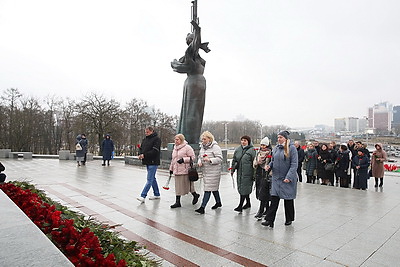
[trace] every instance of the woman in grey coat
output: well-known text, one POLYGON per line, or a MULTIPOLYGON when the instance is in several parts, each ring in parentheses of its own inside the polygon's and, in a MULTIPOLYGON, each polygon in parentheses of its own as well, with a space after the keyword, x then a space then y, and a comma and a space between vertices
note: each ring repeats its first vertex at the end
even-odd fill
POLYGON ((195 210, 197 212, 201 214, 205 214, 205 208, 210 198, 212 192, 216 202, 214 206, 210 209, 216 209, 223 206, 222 205, 219 193, 219 187, 221 175, 222 151, 216 141, 214 141, 214 136, 210 132, 206 131, 201 135, 202 142, 198 159, 198 167, 202 167, 201 168, 203 174, 204 190, 204 194, 202 202, 201 207, 195 210))
POLYGON ((241 137, 241 146, 236 148, 233 156, 230 170, 232 176, 236 170, 237 172, 237 188, 240 195, 240 201, 238 206, 233 210, 241 213, 243 209, 251 208, 250 197, 250 193, 251 195, 254 179, 254 171, 253 162, 256 154, 253 146, 251 143, 251 138, 246 135, 241 137), (243 207, 244 201, 246 199, 246 203, 243 207))
POLYGON ((265 217, 265 221, 261 224, 273 228, 277 210, 278 208, 280 199, 284 199, 285 215, 285 225, 291 225, 292 221, 294 221, 295 212, 294 207, 294 199, 296 198, 297 190, 297 184, 298 176, 297 172, 298 160, 298 154, 295 147, 288 138, 289 132, 287 131, 278 132, 278 144, 273 150, 271 163, 266 166, 266 170, 272 169, 271 203, 270 208, 265 217))

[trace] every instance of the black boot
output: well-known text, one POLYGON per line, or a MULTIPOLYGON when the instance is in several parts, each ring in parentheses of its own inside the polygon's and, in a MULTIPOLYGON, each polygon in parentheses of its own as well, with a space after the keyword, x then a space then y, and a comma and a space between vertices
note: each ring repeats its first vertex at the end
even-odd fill
POLYGON ((378 187, 378 178, 375 178, 375 187, 378 187))
POLYGON ((247 209, 251 207, 250 199, 249 195, 247 195, 245 196, 246 202, 246 203, 243 207, 243 209, 247 209))
POLYGON ((193 197, 192 204, 193 205, 197 204, 198 200, 199 200, 200 194, 196 193, 197 192, 192 192, 193 197))
POLYGON ((240 202, 238 206, 234 209, 234 211, 241 212, 242 212, 243 208, 243 204, 245 199, 245 196, 244 195, 240 195, 240 202))
POLYGON ((204 214, 205 212, 205 211, 204 207, 201 207, 195 210, 195 212, 197 212, 201 214, 204 214))
POLYGON ((265 221, 261 223, 262 225, 271 227, 272 229, 274 226, 274 222, 269 221, 265 221))
POLYGON ((265 203, 266 202, 262 201, 260 203, 259 209, 256 215, 255 214, 255 218, 258 220, 261 220, 264 214, 265 207, 265 203))
POLYGON ((383 178, 380 178, 380 182, 379 187, 383 187, 383 178))
POLYGON ((222 203, 221 202, 217 202, 214 206, 211 207, 211 209, 216 209, 220 207, 222 207, 222 203))
POLYGON ((181 196, 176 196, 176 200, 175 204, 171 205, 170 208, 176 208, 181 207, 181 205, 180 200, 181 196))

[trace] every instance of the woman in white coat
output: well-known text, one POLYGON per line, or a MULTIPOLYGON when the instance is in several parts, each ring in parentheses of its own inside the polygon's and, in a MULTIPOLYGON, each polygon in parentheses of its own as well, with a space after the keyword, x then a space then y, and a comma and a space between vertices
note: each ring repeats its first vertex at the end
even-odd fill
POLYGON ((200 196, 195 190, 194 183, 189 180, 188 174, 188 170, 190 166, 190 162, 193 162, 195 158, 194 149, 186 142, 184 134, 177 134, 174 139, 175 144, 174 149, 172 153, 172 158, 169 170, 170 170, 170 174, 174 174, 175 178, 175 188, 176 200, 175 204, 169 206, 172 208, 176 208, 181 207, 181 201, 180 203, 181 196, 188 194, 190 192, 193 196, 192 204, 194 205, 197 203, 200 196))
POLYGON ((202 168, 203 175, 204 189, 204 194, 201 206, 200 208, 195 210, 197 213, 204 214, 206 206, 210 198, 212 192, 216 202, 212 209, 216 209, 223 206, 222 205, 219 193, 219 187, 221 175, 222 151, 221 149, 215 140, 213 135, 210 132, 206 131, 202 133, 201 138, 202 143, 198 159, 198 166, 202 168))

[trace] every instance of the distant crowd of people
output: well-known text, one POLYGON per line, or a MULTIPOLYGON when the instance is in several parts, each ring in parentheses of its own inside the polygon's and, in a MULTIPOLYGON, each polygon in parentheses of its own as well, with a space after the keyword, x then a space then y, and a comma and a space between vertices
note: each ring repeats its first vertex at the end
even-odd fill
POLYGON ((375 177, 375 187, 383 187, 384 166, 383 162, 387 161, 387 154, 380 143, 375 144, 375 150, 371 153, 361 141, 350 140, 346 143, 338 145, 333 141, 326 143, 319 143, 318 141, 308 142, 304 150, 298 142, 294 142, 298 152, 299 163, 298 170, 299 181, 302 182, 303 174, 304 170, 307 183, 314 183, 317 181, 324 185, 338 186, 342 187, 366 190, 369 187, 367 181, 369 177, 375 177))

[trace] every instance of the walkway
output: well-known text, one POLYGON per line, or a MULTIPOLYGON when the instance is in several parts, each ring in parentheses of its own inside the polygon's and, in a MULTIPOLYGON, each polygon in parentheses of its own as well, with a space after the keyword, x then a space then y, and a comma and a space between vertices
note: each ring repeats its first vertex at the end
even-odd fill
MULTIPOLYGON (((122 224, 117 229, 127 238, 143 243, 155 258, 161 259, 163 266, 332 266, 397 266, 400 261, 400 175, 393 173, 386 173, 384 189, 372 188, 365 191, 299 183, 298 188, 298 197, 295 202, 296 212, 296 221, 290 226, 284 226, 283 202, 279 208, 274 230, 263 226, 253 218, 258 208, 258 203, 252 194, 252 207, 241 214, 233 211, 238 202, 238 194, 232 186, 232 181, 229 175, 223 175, 220 190, 223 204, 222 208, 215 210, 210 209, 214 202, 212 196, 204 215, 195 214, 194 210, 199 204, 194 207, 191 203, 192 197, 188 195, 182 198, 182 208, 170 209, 175 200, 173 185, 169 191, 161 189, 161 200, 148 200, 142 205, 135 199, 140 193, 145 182, 146 169, 125 164, 121 161, 112 161, 110 167, 102 167, 100 161, 89 161, 86 166, 77 167, 74 161, 60 161, 56 159, 1 159, 6 168, 7 180, 29 180, 39 188, 45 190, 51 198, 82 212, 114 225, 122 224)), ((158 177, 160 187, 165 183, 168 173, 164 170, 159 170, 158 177)), ((201 181, 196 186, 201 194, 201 181)))

